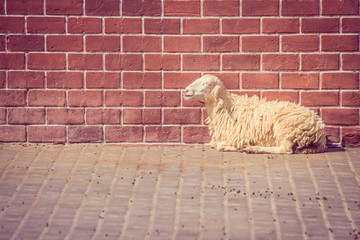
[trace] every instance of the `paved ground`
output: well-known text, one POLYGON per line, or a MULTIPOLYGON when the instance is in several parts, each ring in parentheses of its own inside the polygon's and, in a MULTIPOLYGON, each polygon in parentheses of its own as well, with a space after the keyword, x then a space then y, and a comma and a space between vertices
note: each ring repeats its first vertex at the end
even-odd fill
POLYGON ((0 239, 82 239, 285 239, 358 239, 360 229, 360 149, 349 149, 345 151, 332 151, 324 154, 306 155, 252 155, 240 153, 221 153, 209 148, 159 147, 130 147, 103 145, 48 145, 42 146, 0 145, 0 239))

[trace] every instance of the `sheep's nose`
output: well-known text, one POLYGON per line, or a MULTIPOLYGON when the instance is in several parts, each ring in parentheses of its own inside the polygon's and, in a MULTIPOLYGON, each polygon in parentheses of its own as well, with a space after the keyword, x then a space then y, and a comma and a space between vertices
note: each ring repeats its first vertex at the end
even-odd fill
POLYGON ((189 91, 190 90, 186 89, 184 90, 184 94, 188 93, 189 91))

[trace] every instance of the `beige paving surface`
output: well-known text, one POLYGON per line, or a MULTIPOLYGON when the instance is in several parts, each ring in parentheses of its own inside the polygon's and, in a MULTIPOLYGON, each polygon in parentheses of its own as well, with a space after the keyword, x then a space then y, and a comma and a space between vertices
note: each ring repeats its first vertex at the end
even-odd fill
POLYGON ((350 149, 313 155, 257 155, 231 152, 227 153, 218 152, 209 148, 161 147, 131 147, 104 145, 35 145, 25 146, 0 144, 0 239, 192 239, 358 239, 360 228, 360 149, 350 149))

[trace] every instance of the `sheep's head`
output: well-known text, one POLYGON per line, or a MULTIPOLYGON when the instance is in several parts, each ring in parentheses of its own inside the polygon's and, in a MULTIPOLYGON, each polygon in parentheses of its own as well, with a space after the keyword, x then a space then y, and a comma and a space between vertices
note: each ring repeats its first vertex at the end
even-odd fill
POLYGON ((201 102, 206 102, 212 99, 216 99, 218 97, 220 90, 224 88, 223 84, 222 83, 216 76, 210 75, 205 75, 200 78, 196 80, 188 86, 186 88, 183 93, 185 101, 186 100, 190 100, 192 99, 197 100, 201 102))

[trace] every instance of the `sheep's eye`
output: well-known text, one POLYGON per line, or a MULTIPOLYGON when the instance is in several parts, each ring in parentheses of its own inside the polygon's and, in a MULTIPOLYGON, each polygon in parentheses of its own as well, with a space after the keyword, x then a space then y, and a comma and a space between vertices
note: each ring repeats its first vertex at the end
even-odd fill
POLYGON ((206 82, 205 81, 202 85, 206 87, 210 85, 210 84, 206 82))

